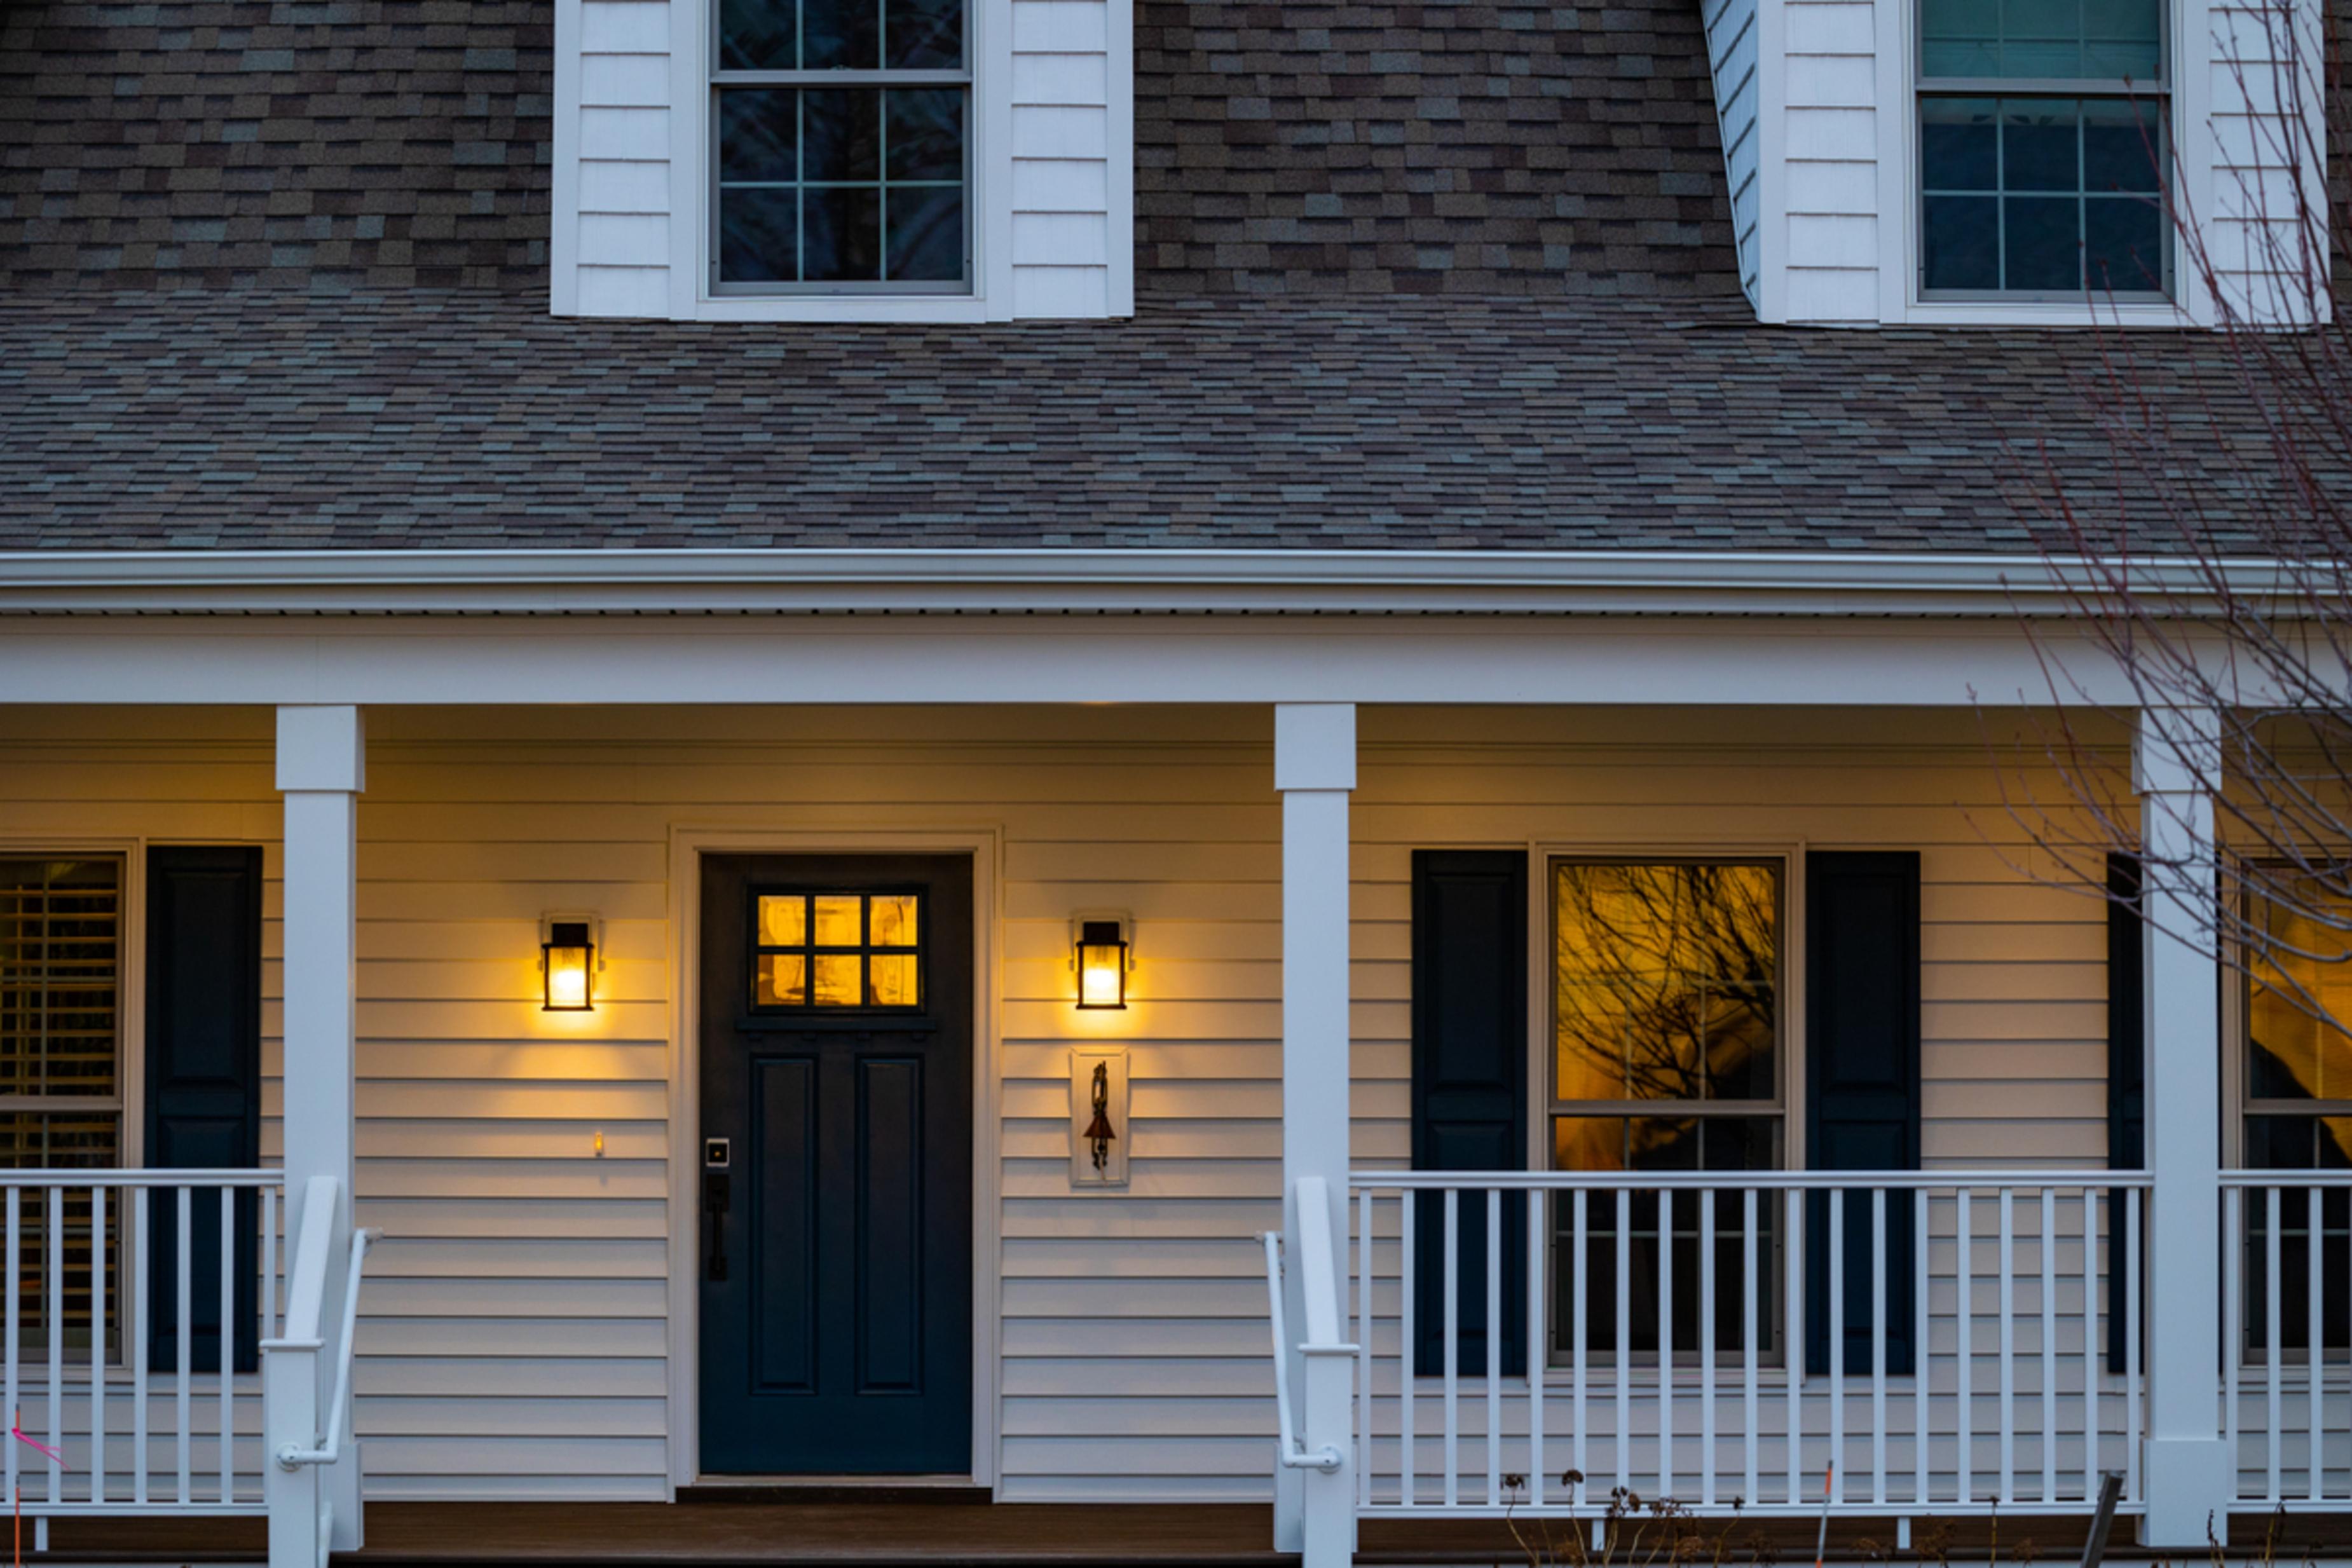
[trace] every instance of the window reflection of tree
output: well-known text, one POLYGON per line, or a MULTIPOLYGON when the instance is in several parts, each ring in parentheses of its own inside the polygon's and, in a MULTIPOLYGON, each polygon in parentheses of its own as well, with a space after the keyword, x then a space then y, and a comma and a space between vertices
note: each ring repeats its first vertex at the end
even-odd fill
POLYGON ((1777 1001, 1777 890, 1770 868, 1750 864, 1564 864, 1558 877, 1556 1030, 1560 1098, 1568 1100, 1688 1101, 1770 1099, 1777 1001))

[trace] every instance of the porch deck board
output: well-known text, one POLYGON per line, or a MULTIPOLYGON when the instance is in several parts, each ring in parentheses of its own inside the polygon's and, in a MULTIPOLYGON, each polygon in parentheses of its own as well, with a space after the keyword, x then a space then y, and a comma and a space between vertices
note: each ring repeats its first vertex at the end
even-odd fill
MULTIPOLYGON (((583 1568, 685 1568, 756 1563, 899 1568, 1287 1568, 1297 1559, 1271 1550, 1270 1510, 1255 1505, 973 1505, 721 1502, 684 1503, 379 1502, 368 1507, 368 1548, 336 1560, 344 1568, 494 1568, 506 1564, 569 1564, 583 1568)), ((1375 1521, 1362 1528, 1358 1561, 1370 1568, 1517 1568, 1580 1563, 1564 1521, 1521 1522, 1519 1536, 1500 1521, 1375 1521)), ((1837 1562, 1934 1563, 1948 1552, 1989 1553, 1999 1563, 2072 1562, 2080 1554, 2085 1519, 2004 1519, 1998 1526, 1978 1519, 1917 1524, 1912 1552, 1894 1552, 1890 1521, 1833 1521, 1828 1556, 1837 1562)), ((264 1554, 261 1521, 74 1521, 54 1524, 51 1553, 32 1563, 251 1563, 264 1554)), ((2270 1521, 2241 1517, 2231 1531, 2234 1551, 2286 1562, 2352 1560, 2352 1515, 2297 1515, 2283 1520, 2266 1554, 2270 1521)), ((1696 1561, 1802 1562, 1814 1549, 1813 1525, 1801 1521, 1697 1521, 1689 1528, 1706 1546, 1696 1561)), ((1654 1523, 1642 1542, 1621 1542, 1617 1560, 1691 1560, 1667 1549, 1654 1523)), ((2146 1561, 2119 1521, 2109 1561, 2146 1561)))

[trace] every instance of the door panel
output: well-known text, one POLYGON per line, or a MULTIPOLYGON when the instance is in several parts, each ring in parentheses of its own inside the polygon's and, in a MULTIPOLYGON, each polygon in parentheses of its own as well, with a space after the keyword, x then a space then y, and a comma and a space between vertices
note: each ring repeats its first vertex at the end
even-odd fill
POLYGON ((937 857, 714 857, 704 861, 702 908, 701 1131, 705 1148, 701 1305, 702 1469, 708 1473, 967 1473, 971 1467, 971 893, 969 861, 937 857))

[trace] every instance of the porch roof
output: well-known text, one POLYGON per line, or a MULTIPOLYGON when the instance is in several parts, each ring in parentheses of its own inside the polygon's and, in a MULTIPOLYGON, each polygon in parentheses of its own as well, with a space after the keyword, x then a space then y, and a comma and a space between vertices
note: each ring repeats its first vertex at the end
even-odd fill
MULTIPOLYGON (((442 549, 685 547, 1970 552, 2033 555, 2056 466, 2074 510, 2097 528, 2127 523, 2139 548, 2163 549, 2171 523, 2154 480, 2116 455, 2102 360, 2119 351, 2112 335, 2053 330, 1815 332, 1758 327, 1740 298, 1146 298, 1132 322, 947 328, 719 326, 552 319, 537 296, 482 290, 329 293, 252 287, 162 292, 34 291, 0 306, 0 549, 442 549)), ((2261 421, 2220 338, 2158 332, 2128 340, 2123 373, 2172 417, 2174 450, 2210 522, 2251 515, 2244 470, 2270 467, 2261 421)))

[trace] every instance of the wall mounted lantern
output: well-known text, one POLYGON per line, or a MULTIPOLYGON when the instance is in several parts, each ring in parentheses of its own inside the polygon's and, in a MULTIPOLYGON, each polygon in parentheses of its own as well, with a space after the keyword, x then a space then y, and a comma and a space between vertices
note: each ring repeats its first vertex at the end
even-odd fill
POLYGON ((584 915, 547 915, 541 920, 543 993, 543 1010, 554 1012, 582 1012, 593 1010, 594 1003, 594 974, 600 967, 595 916, 584 915))
POLYGON ((1078 980, 1077 1007, 1082 1010, 1114 1010, 1126 1009, 1126 977, 1132 965, 1131 923, 1126 915, 1087 914, 1073 917, 1075 955, 1074 966, 1078 980))

